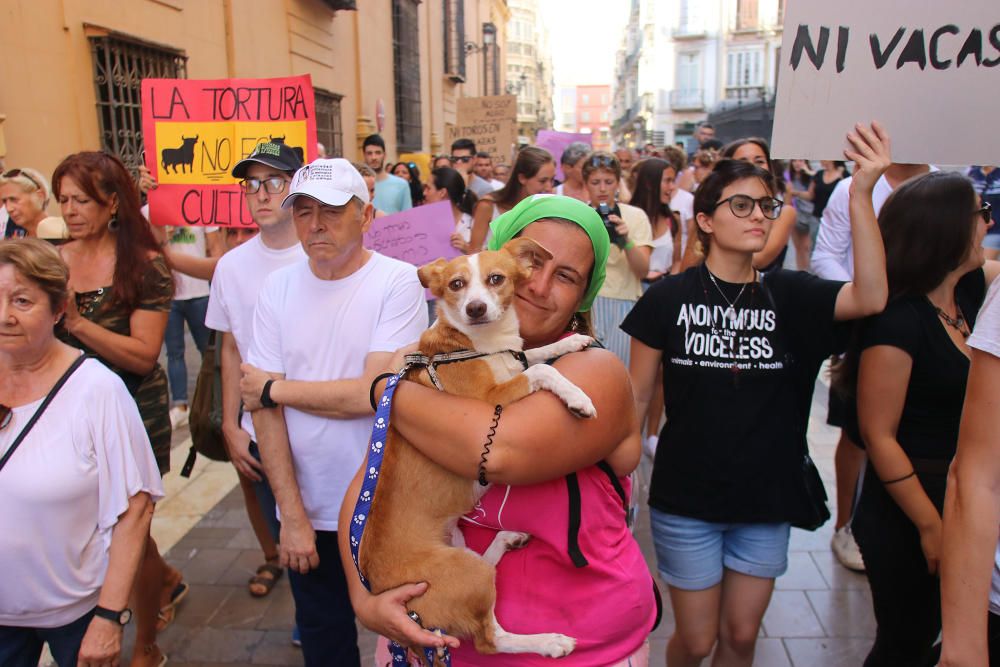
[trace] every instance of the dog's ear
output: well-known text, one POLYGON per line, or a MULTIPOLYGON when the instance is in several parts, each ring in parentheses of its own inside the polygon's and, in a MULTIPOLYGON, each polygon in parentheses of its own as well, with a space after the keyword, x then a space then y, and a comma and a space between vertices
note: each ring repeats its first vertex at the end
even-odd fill
POLYGON ((422 286, 431 290, 432 293, 439 296, 442 292, 442 276, 447 263, 446 259, 440 258, 432 262, 420 267, 417 272, 418 277, 422 286))
POLYGON ((553 257, 552 253, 535 240, 525 237, 520 237, 511 240, 502 246, 501 250, 505 251, 513 255, 523 269, 530 272, 533 267, 546 261, 553 257))

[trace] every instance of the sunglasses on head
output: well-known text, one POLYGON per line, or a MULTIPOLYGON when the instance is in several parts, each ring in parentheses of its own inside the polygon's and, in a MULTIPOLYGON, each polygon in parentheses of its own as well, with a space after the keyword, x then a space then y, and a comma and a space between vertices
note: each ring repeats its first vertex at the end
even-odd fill
POLYGON ((590 160, 590 165, 595 168, 613 168, 617 163, 616 158, 603 156, 593 156, 590 160))
POLYGON ((984 223, 988 225, 992 222, 992 205, 988 202, 983 202, 983 206, 975 212, 982 217, 984 223))
POLYGON ((15 168, 3 173, 3 178, 14 178, 19 176, 24 178, 31 182, 37 189, 44 190, 41 184, 29 173, 21 169, 15 168))

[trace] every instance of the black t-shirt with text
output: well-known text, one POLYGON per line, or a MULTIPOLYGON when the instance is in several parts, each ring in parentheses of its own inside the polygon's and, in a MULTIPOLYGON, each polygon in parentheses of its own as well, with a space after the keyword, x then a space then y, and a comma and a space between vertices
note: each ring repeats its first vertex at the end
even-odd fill
POLYGON ((660 511, 716 522, 778 522, 795 520, 803 506, 801 478, 809 411, 815 378, 824 359, 843 348, 845 328, 834 324, 835 301, 843 283, 820 279, 807 273, 777 269, 758 282, 744 285, 713 281, 703 265, 659 281, 646 292, 622 324, 622 329, 645 345, 663 351, 664 395, 667 423, 661 433, 654 464, 649 504, 660 511))

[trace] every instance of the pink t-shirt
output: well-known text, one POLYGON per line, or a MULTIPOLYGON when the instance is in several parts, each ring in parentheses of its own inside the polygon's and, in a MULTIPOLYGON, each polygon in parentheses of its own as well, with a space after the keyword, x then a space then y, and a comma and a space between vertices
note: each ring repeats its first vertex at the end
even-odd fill
MULTIPOLYGON (((526 547, 506 553, 498 564, 496 616, 501 626, 509 632, 523 634, 550 632, 562 633, 578 640, 573 654, 557 660, 532 654, 499 654, 487 657, 477 653, 469 640, 452 653, 454 667, 515 665, 522 666, 608 666, 636 653, 650 633, 656 613, 652 579, 638 545, 626 525, 623 504, 607 475, 595 465, 577 472, 581 499, 581 524, 578 536, 579 549, 590 564, 577 569, 568 554, 569 506, 567 484, 564 478, 529 486, 493 486, 474 509, 459 522, 468 547, 481 555, 499 530, 524 531, 533 536, 526 547)), ((621 480, 627 494, 630 490, 628 479, 621 480)))

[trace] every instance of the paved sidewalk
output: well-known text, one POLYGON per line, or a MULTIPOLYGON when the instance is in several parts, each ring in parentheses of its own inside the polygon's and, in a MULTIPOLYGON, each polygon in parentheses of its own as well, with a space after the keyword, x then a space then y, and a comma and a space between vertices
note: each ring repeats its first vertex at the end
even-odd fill
MULTIPOLYGON (((244 511, 242 496, 230 466, 199 461, 193 480, 181 482, 173 472, 165 480, 171 495, 158 508, 154 532, 169 562, 181 569, 191 586, 191 594, 182 605, 173 625, 160 636, 171 665, 301 665, 301 653, 289 643, 294 605, 285 576, 267 598, 251 598, 245 583, 263 560, 244 511)), ((870 647, 874 628, 869 591, 864 576, 851 573, 838 565, 828 547, 833 527, 829 524, 815 533, 793 530, 789 572, 778 580, 774 597, 765 618, 754 664, 759 667, 853 667, 860 664, 870 647)), ((823 423, 826 413, 826 385, 818 381, 810 430, 810 446, 832 496, 834 448, 837 434, 823 423)), ((652 667, 664 666, 665 644, 675 625, 668 605, 662 625, 652 636, 652 667)), ((641 514, 636 534, 651 568, 655 569, 647 512, 641 514)), ((178 470, 188 448, 186 428, 175 433, 174 470, 178 470)), ((373 664, 374 636, 362 630, 361 645, 365 667, 373 664)))

